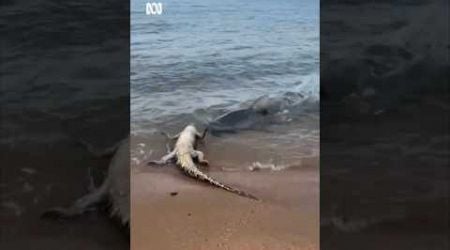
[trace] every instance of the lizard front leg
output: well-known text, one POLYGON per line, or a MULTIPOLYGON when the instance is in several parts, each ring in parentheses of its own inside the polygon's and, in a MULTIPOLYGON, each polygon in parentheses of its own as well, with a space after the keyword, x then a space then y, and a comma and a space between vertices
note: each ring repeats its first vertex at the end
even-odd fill
POLYGON ((208 161, 204 159, 204 153, 198 150, 194 150, 191 155, 192 155, 193 158, 197 158, 197 159, 200 165, 201 164, 205 166, 208 166, 209 164, 209 162, 208 161))
POLYGON ((199 143, 202 143, 200 144, 205 145, 205 140, 204 140, 206 136, 208 129, 209 128, 205 128, 205 131, 204 129, 203 133, 196 132, 195 134, 196 140, 194 146, 195 149, 199 143))
POLYGON ((180 133, 176 135, 172 136, 167 133, 163 131, 160 132, 160 133, 165 136, 168 140, 175 140, 179 138, 180 133))
POLYGON ((198 131, 196 134, 196 138, 202 140, 205 138, 208 131, 208 128, 204 128, 206 129, 202 132, 204 133, 199 133, 198 131))

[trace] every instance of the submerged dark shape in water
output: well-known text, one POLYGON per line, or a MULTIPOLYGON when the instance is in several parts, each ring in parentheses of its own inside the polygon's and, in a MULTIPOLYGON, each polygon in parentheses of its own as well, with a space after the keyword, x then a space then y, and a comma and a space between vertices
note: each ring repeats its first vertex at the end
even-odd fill
POLYGON ((291 121, 302 113, 318 109, 318 103, 310 98, 306 98, 300 93, 288 92, 280 96, 271 97, 266 95, 257 99, 248 107, 232 111, 229 112, 217 118, 207 126, 213 135, 219 136, 224 133, 235 133, 241 130, 261 130, 266 128, 271 125, 285 123, 291 121))
POLYGON ((208 127, 212 134, 217 136, 223 133, 234 133, 239 130, 254 129, 261 129, 263 124, 267 122, 270 118, 266 111, 256 111, 251 108, 247 108, 245 109, 241 109, 229 112, 219 117, 208 125, 208 127))

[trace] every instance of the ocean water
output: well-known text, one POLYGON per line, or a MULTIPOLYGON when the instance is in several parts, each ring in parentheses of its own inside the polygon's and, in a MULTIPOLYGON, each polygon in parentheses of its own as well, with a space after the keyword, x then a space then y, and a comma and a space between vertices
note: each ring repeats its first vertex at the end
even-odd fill
POLYGON ((223 1, 201 0, 161 1, 163 5, 163 14, 158 16, 145 14, 145 0, 131 1, 131 129, 134 134, 143 134, 154 131, 155 127, 170 126, 178 129, 186 123, 194 121, 213 119, 219 115, 238 108, 247 102, 265 95, 275 96, 290 92, 300 93, 307 98, 314 100, 318 108, 319 90, 319 0, 243 1, 231 0, 223 1))

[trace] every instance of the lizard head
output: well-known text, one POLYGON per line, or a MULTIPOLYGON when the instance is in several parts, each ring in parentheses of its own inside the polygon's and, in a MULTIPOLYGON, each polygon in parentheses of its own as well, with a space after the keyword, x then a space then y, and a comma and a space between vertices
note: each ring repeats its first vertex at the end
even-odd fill
POLYGON ((197 130, 193 124, 189 124, 185 129, 185 131, 195 134, 197 133, 197 130))

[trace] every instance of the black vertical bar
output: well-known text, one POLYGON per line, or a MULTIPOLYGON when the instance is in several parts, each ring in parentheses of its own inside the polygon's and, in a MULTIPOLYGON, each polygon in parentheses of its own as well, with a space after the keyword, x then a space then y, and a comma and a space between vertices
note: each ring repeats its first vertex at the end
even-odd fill
POLYGON ((0 188, 0 249, 128 249, 129 245, 126 234, 103 212, 91 213, 76 220, 50 220, 39 217, 45 210, 54 206, 67 206, 88 192, 89 176, 93 176, 94 184, 98 186, 104 178, 110 157, 97 157, 94 152, 101 152, 129 134, 129 1, 59 1, 45 0, 40 1, 2 1, 0 7, 0 163, 1 169, 0 188))
POLYGON ((449 120, 450 104, 449 87, 448 1, 400 1, 326 0, 321 2, 321 199, 321 249, 449 249, 449 204, 448 174, 449 158, 449 120))

